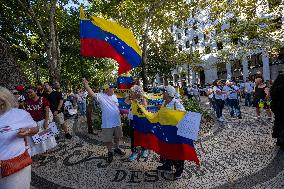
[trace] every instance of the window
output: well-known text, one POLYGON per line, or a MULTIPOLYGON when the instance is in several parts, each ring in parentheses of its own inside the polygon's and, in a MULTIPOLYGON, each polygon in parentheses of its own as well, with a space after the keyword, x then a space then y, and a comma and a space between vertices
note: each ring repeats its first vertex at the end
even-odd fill
POLYGON ((248 66, 250 69, 255 68, 263 67, 261 66, 263 65, 262 60, 261 53, 253 55, 252 55, 250 59, 248 59, 248 66))
POLYGON ((236 60, 232 61, 231 65, 232 63, 232 67, 233 69, 231 70, 236 71, 241 71, 242 69, 242 64, 240 60, 236 60))
POLYGON ((188 32, 188 28, 185 28, 184 33, 185 36, 187 36, 188 32))
POLYGON ((204 41, 208 40, 207 39, 207 35, 205 33, 204 35, 204 41))
POLYGON ((178 33, 178 40, 182 39, 181 38, 181 33, 178 33))
POLYGON ((189 48, 190 46, 190 42, 188 41, 186 41, 186 48, 189 48))
POLYGON ((223 45, 222 42, 217 42, 217 48, 218 50, 222 50, 223 49, 223 45))
POLYGON ((198 44, 199 38, 198 40, 198 36, 195 36, 194 39, 195 44, 198 44))
POLYGON ((235 45, 237 45, 239 40, 239 38, 235 37, 232 38, 232 43, 235 45))
POLYGON ((178 45, 180 46, 178 47, 179 51, 182 51, 182 45, 178 45))
POLYGON ((197 29, 197 21, 194 21, 192 28, 195 30, 197 29))

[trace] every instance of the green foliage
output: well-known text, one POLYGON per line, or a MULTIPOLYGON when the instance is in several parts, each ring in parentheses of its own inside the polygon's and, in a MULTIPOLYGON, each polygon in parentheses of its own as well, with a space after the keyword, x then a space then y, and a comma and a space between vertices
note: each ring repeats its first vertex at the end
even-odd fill
POLYGON ((199 102, 194 99, 190 99, 183 97, 182 100, 184 108, 185 106, 186 111, 197 112, 202 113, 202 116, 207 119, 210 119, 211 117, 207 111, 201 107, 199 102))
POLYGON ((176 46, 174 41, 172 37, 169 37, 169 38, 160 44, 156 43, 151 43, 148 52, 148 63, 146 69, 147 67, 147 76, 151 78, 152 81, 155 77, 157 73, 166 77, 166 78, 171 76, 171 71, 176 67, 178 60, 178 55, 176 46))
POLYGON ((177 21, 182 21, 187 19, 190 10, 190 6, 183 0, 127 0, 121 1, 117 0, 107 1, 91 0, 92 6, 89 11, 96 15, 101 16, 105 18, 109 18, 113 19, 117 21, 124 26, 131 29, 137 38, 141 39, 144 34, 146 25, 149 25, 150 31, 154 33, 158 31, 162 31, 164 32, 177 21))

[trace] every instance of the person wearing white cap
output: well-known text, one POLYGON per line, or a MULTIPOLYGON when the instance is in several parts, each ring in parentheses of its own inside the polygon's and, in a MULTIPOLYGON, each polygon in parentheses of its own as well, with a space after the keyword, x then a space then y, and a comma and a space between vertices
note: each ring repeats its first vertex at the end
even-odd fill
POLYGON ((104 91, 101 93, 94 93, 93 91, 88 84, 88 81, 85 79, 83 79, 83 83, 89 95, 90 95, 96 99, 100 106, 102 111, 102 135, 103 141, 105 144, 108 150, 107 162, 110 163, 112 162, 114 153, 121 155, 125 155, 125 151, 124 153, 119 147, 119 142, 121 137, 123 136, 121 124, 121 118, 120 116, 118 100, 113 90, 113 86, 108 85, 104 85, 103 87, 104 91), (112 149, 113 145, 112 141, 114 137, 115 148, 114 150, 112 149))
MULTIPOLYGON (((174 87, 170 86, 166 86, 162 91, 163 91, 163 97, 164 101, 163 106, 167 107, 168 108, 181 111, 185 111, 185 109, 184 107, 179 100, 175 98, 176 94, 176 91, 174 87)), ((174 174, 174 178, 176 179, 180 179, 182 176, 182 175, 184 168, 184 160, 175 160, 165 159, 162 166, 158 166, 157 169, 163 171, 171 171, 173 165, 174 165, 176 170, 174 174)))

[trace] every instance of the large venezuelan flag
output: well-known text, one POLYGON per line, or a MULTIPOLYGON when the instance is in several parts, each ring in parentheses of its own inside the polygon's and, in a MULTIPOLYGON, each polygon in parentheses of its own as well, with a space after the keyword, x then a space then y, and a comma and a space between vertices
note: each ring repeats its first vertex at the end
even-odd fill
POLYGON ((193 140, 179 136, 177 134, 177 128, 176 126, 181 119, 182 119, 186 112, 179 111, 170 109, 163 107, 156 113, 151 113, 147 111, 144 107, 137 104, 138 103, 133 103, 133 109, 132 109, 134 117, 133 116, 134 134, 134 145, 143 147, 154 151, 163 157, 168 159, 175 160, 185 160, 194 161, 199 166, 199 160, 196 152, 194 147, 193 140))
POLYGON ((138 67, 141 61, 141 57, 142 53, 140 48, 132 32, 114 22, 109 21, 104 19, 93 16, 92 15, 91 20, 85 18, 82 6, 80 12, 80 31, 81 53, 82 56, 87 56, 104 57, 111 58, 117 61, 119 65, 118 73, 121 74, 127 72, 133 68, 138 67))

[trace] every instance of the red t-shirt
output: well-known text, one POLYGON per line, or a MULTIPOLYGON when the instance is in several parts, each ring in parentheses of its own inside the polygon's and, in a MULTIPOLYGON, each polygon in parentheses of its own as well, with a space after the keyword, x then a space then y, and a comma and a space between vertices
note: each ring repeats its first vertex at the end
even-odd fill
POLYGON ((36 101, 35 101, 31 99, 27 99, 25 102, 25 107, 26 111, 30 113, 32 117, 35 121, 39 121, 44 119, 45 117, 45 111, 44 111, 46 106, 49 106, 49 102, 46 98, 42 97, 38 97, 40 98, 36 101))

